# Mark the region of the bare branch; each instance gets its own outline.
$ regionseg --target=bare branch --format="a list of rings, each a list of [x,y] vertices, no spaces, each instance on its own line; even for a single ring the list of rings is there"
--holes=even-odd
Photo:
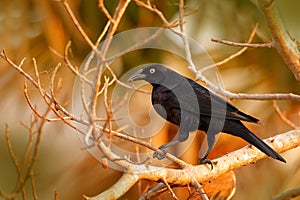
[[[275,100],[273,100],[273,106],[278,116],[288,125],[292,128],[295,129],[300,128],[288,119],[286,117],[280,110],[278,106],[279,105],[277,105]]]
[[[171,187],[165,179],[164,178],[162,179],[167,188],[171,194],[173,198],[173,199],[178,200],[178,198],[173,191]]]
[[[292,199],[296,197],[300,196],[300,187],[295,187],[297,188],[294,188],[285,192],[280,194],[273,197],[272,200],[287,200]]]
[[[200,165],[194,166],[188,165],[183,169],[175,169],[141,165],[129,165],[127,173],[125,173],[121,179],[110,188],[98,195],[89,199],[97,200],[98,199],[116,199],[121,196],[139,180],[144,179],[155,181],[162,180],[164,177],[168,184],[185,185],[190,184],[194,178],[200,183],[213,179],[231,170],[237,169],[243,166],[252,164],[261,159],[268,156],[263,153],[249,144],[248,146],[223,156],[212,161],[214,164],[214,168],[212,171],[208,165]],[[296,129],[264,140],[269,145],[278,152],[284,152],[297,147],[300,146],[300,130]]]
[[[104,4],[104,0],[98,0],[98,5],[100,9],[109,20],[112,24],[113,23],[115,22],[111,15],[109,13]]]
[[[8,148],[11,159],[12,157],[13,163],[17,171],[19,177],[23,177],[22,176],[21,168],[17,159],[14,153],[10,138],[10,131],[7,125],[6,124],[6,129],[5,134]]]
[[[178,26],[178,24],[176,20],[172,22],[169,22],[161,11],[154,6],[150,4],[152,3],[149,1],[146,2],[148,3],[145,3],[140,0],[134,0],[137,5],[145,8],[154,13],[161,19],[164,24],[163,27],[169,28]]]
[[[41,118],[47,121],[48,122],[54,122],[61,121],[61,119],[59,118],[49,118],[45,116],[44,116],[38,112],[38,111],[33,105],[28,94],[27,89],[27,83],[25,79],[24,84],[24,95],[28,105],[29,105],[30,108],[34,113],[36,115],[40,118]],[[70,117],[67,117],[65,118],[66,120],[71,119]]]
[[[32,193],[32,195],[34,200],[37,200],[38,198],[36,188],[36,183],[35,182],[33,170],[30,172],[31,187],[33,195]]]
[[[69,5],[67,1],[68,0],[60,0],[60,1],[64,7],[66,11],[69,15],[71,19],[71,20],[74,24],[77,29],[84,39],[86,41],[93,51],[97,51],[99,53],[96,46],[93,43],[89,37],[83,29]]]
[[[272,38],[273,42],[272,40],[273,45],[289,67],[298,82],[300,82],[300,55],[297,46],[297,42],[291,38],[287,31],[285,26],[281,18],[277,8],[275,4],[275,0],[258,0],[259,4],[263,12],[270,31]]]
[[[136,183],[142,179],[161,182],[153,190],[149,190],[148,194],[160,188],[168,189],[175,200],[177,198],[171,187],[186,185],[193,186],[201,194],[203,199],[207,199],[200,183],[210,180],[231,170],[239,168],[245,165],[249,165],[267,156],[254,147],[250,146],[228,154],[213,161],[215,169],[211,170],[207,165],[192,166],[170,154],[165,155],[182,169],[174,169],[147,165],[151,157],[146,158],[143,162],[138,158],[138,162],[131,161],[127,156],[122,157],[113,152],[109,145],[103,142],[103,136],[108,135],[112,143],[112,137],[117,137],[135,144],[138,157],[141,146],[153,151],[161,152],[149,143],[135,137],[121,133],[124,127],[114,130],[112,124],[114,111],[111,107],[112,101],[109,97],[109,88],[114,82],[128,88],[136,89],[120,81],[109,65],[110,62],[143,44],[154,40],[159,31],[143,41],[109,58],[106,58],[109,47],[128,6],[131,0],[120,0],[114,12],[110,13],[104,5],[104,0],[98,0],[99,7],[108,20],[106,24],[95,43],[91,40],[78,21],[66,0],[60,0],[78,31],[92,50],[83,72],[79,72],[78,67],[73,65],[68,57],[70,43],[67,44],[63,56],[59,55],[65,62],[71,71],[81,81],[81,98],[84,107],[83,116],[77,118],[58,101],[58,94],[62,87],[60,80],[56,80],[57,73],[60,63],[56,66],[51,77],[50,86],[50,92],[41,86],[41,79],[35,58],[33,61],[35,77],[31,76],[22,69],[25,59],[18,65],[9,59],[3,50],[0,56],[23,76],[25,77],[24,88],[24,94],[27,102],[34,114],[31,123],[28,127],[31,137],[24,155],[24,162],[30,158],[30,150],[33,149],[32,159],[27,167],[25,179],[21,177],[23,169],[14,157],[12,149],[10,153],[19,174],[18,192],[22,192],[23,197],[25,197],[24,183],[30,179],[34,199],[37,199],[33,171],[33,166],[37,157],[43,125],[47,121],[52,122],[61,121],[86,137],[84,142],[93,141],[92,145],[97,147],[104,155],[102,159],[105,168],[109,160],[125,169],[124,175],[110,188],[102,193],[89,199],[115,199],[121,197]],[[191,70],[197,77],[206,82],[209,88],[218,93],[231,98],[237,98],[263,100],[283,99],[300,101],[300,96],[295,94],[235,94],[216,87],[202,76],[202,71],[197,71],[193,63],[184,25],[185,10],[184,0],[180,0],[179,9],[179,20],[169,22],[161,11],[148,1],[134,0],[136,4],[156,14],[163,21],[163,26],[180,35],[183,42],[187,59]],[[287,151],[300,145],[300,130],[294,130],[266,140],[273,148],[279,152]],[[247,43],[238,43],[219,40],[214,41],[244,48],[215,65],[219,66],[242,54],[249,48],[273,47],[277,43],[251,44],[257,29],[257,24],[251,34]],[[32,83],[38,90],[47,107],[43,115],[33,104],[28,94],[26,80]],[[96,110],[100,94],[104,96],[104,103],[106,118],[102,119],[97,116]],[[88,79],[90,61],[96,56],[100,63],[92,80]],[[85,83],[92,88],[92,94],[88,100],[85,96]],[[111,76],[107,77],[102,82],[102,71],[107,68]],[[106,35],[106,39],[99,51],[98,46]],[[58,118],[49,118],[48,115],[51,111]],[[85,128],[78,128],[74,122],[80,123]],[[171,28],[176,26],[180,26],[180,32]],[[37,135],[37,139],[33,140],[33,134]],[[0,197],[5,194],[0,190]],[[150,92],[139,90],[145,93]],[[56,192],[56,199],[59,199]],[[278,112],[282,114],[278,107]]]
[[[228,45],[233,46],[240,47],[257,48],[274,48],[273,43],[268,43],[256,44],[250,43],[248,40],[248,43],[241,43],[235,42],[224,40],[223,40],[212,38],[211,41],[214,42]]]
[[[217,89],[213,91],[217,92],[217,93],[229,98],[230,99],[239,99],[258,100],[287,100],[300,101],[300,95],[295,94],[291,93],[286,94],[284,93],[276,93],[254,94],[236,93],[234,93],[220,89],[221,88],[214,88]]]
[[[184,44],[185,52],[187,61],[189,65],[189,70],[190,68],[191,72],[195,74],[196,78],[196,80],[200,80],[206,83],[207,87],[211,89],[212,91],[221,95],[229,98],[230,99],[240,99],[259,100],[291,100],[300,101],[300,96],[295,94],[290,93],[288,94],[282,94],[278,93],[274,94],[254,94],[234,93],[230,92],[216,86],[212,83],[204,76],[202,75],[201,71],[198,71],[192,59],[190,50],[186,34],[185,34],[183,26],[181,26],[181,32],[176,33],[181,36],[181,37]]]
[[[199,70],[199,73],[203,73],[206,70],[213,68],[217,66],[220,66],[224,64],[237,57],[245,52],[248,48],[246,45],[245,47],[241,49],[241,50],[234,54],[233,54],[227,58],[221,61],[216,63],[203,68],[204,69]],[[258,27],[258,23],[257,23],[254,28],[247,42],[247,44],[250,44],[252,41],[254,37]]]
[[[111,199],[118,199],[115,197],[120,197],[124,194],[139,180],[139,176],[137,174],[125,173],[124,173],[122,177],[112,186],[107,190],[99,195],[94,197],[90,197],[90,198],[86,196],[85,198],[90,200],[94,200]]]
[[[88,84],[91,85],[93,84],[91,80],[90,80],[85,76],[83,75],[73,66],[68,57],[68,53],[71,46],[71,42],[68,42],[65,48],[64,54],[63,58],[64,58],[66,64],[73,74],[77,76],[81,81],[83,81]]]

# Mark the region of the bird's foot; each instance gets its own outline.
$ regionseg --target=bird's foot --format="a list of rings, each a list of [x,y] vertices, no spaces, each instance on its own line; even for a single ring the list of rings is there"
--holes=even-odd
[[[211,170],[213,170],[213,162],[211,160],[203,158],[200,158],[198,164],[209,164],[211,166]]]
[[[153,158],[158,158],[156,159],[161,160],[165,158],[167,153],[167,149],[163,146],[161,146],[160,145],[159,150],[163,152],[162,153],[155,151],[153,154]]]

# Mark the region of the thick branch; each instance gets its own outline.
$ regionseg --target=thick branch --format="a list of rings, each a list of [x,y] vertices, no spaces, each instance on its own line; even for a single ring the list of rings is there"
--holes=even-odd
[[[104,192],[94,197],[90,198],[95,200],[100,199],[116,199],[125,194],[134,183],[141,179],[145,179],[155,181],[165,180],[168,184],[185,185],[190,184],[196,179],[200,183],[202,183],[217,177],[231,170],[237,169],[243,166],[250,165],[263,158],[267,157],[266,155],[257,149],[249,145],[250,146],[245,147],[234,152],[230,153],[212,161],[214,165],[213,171],[208,165],[199,165],[195,166],[189,165],[183,169],[174,169],[161,167],[142,165],[131,165],[128,170],[121,179],[110,188]],[[297,147],[300,146],[300,129],[296,129],[265,140],[272,148],[278,152],[284,152]]]
[[[296,197],[300,196],[300,187],[296,187],[298,188],[294,188],[278,195],[273,197],[272,200],[287,200],[292,199]]]
[[[297,47],[296,41],[293,41],[288,33],[280,16],[278,10],[275,5],[275,0],[260,0],[258,1],[263,12],[269,28],[273,41],[273,45],[289,67],[292,72],[297,80],[300,82],[300,55],[298,50]]]
[[[139,180],[139,176],[135,174],[124,173],[124,175],[111,187],[110,188],[99,195],[95,197],[90,198],[86,197],[86,198],[91,200],[104,199],[117,199],[117,197],[121,197],[123,195]]]

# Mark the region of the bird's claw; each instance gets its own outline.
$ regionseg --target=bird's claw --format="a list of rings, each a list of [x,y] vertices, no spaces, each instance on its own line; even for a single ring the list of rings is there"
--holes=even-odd
[[[211,160],[203,158],[200,158],[198,163],[201,164],[209,164],[211,166],[211,170],[213,170],[213,162]]]
[[[167,149],[166,149],[162,146],[160,146],[159,149],[160,151],[161,149],[162,153],[155,151],[153,154],[153,158],[158,158],[156,159],[161,160],[165,158],[167,153]]]

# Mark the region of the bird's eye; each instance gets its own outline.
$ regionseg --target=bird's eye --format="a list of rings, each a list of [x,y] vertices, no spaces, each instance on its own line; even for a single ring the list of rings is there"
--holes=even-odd
[[[148,71],[152,74],[155,73],[155,69],[153,68],[152,68]]]

